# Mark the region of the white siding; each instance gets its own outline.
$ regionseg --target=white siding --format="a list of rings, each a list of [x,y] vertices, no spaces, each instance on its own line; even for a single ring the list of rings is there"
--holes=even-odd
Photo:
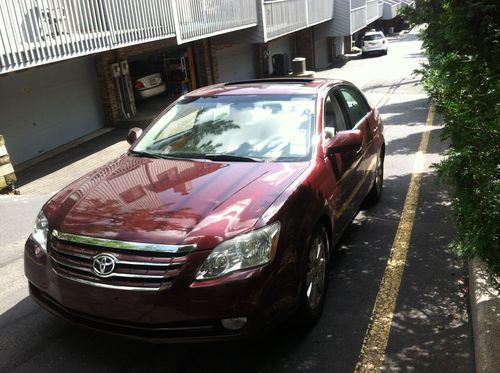
[[[317,35],[322,36],[342,36],[351,34],[350,27],[350,0],[334,0],[334,7],[333,20],[317,25]]]
[[[92,58],[80,58],[4,76],[0,80],[0,134],[4,135],[11,158],[14,164],[18,164],[66,143],[103,127],[104,125],[98,86]]]

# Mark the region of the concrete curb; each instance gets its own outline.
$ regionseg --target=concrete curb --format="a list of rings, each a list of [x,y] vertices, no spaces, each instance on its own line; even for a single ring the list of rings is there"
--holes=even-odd
[[[474,258],[469,261],[469,280],[471,311],[475,353],[476,373],[500,373],[500,291],[493,286],[493,280],[488,272],[486,265],[480,259]]]

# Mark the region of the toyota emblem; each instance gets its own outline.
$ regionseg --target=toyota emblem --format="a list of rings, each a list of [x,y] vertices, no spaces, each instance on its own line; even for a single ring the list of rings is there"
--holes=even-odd
[[[101,277],[106,277],[113,273],[116,263],[116,259],[114,256],[107,254],[100,254],[94,257],[93,264],[93,270],[95,274]]]

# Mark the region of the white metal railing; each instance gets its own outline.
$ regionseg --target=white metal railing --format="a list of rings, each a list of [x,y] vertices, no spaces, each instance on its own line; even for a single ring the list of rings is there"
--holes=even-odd
[[[351,11],[350,15],[351,27],[351,34],[366,26],[366,19],[367,21],[366,12],[366,7],[362,7]]]
[[[280,36],[289,33],[307,26],[307,11],[306,0],[275,0],[277,1],[265,2],[264,5],[265,28],[266,40]]]
[[[179,29],[177,34],[177,38],[180,43],[238,29],[257,25],[257,2],[254,0],[175,0],[177,10],[176,12]]]
[[[43,64],[117,48],[176,36],[179,43],[211,36],[220,33],[257,25],[257,0],[0,0],[0,74]]]
[[[366,6],[366,0],[351,0],[351,10],[353,10],[362,7]],[[343,0],[339,0],[341,1]]]
[[[84,55],[123,46],[175,36],[175,27],[170,0],[91,0],[0,0],[0,73],[3,73],[41,64]]]
[[[378,0],[369,0],[366,2],[367,10],[367,24],[378,18],[379,18],[378,4]]]
[[[334,0],[307,0],[307,12],[308,18],[307,25],[310,26],[333,18],[333,9],[334,3],[333,5]]]

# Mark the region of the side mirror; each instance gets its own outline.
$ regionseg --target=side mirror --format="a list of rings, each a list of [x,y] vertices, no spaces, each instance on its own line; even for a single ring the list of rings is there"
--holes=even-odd
[[[331,144],[328,148],[328,153],[329,155],[337,153],[357,152],[361,149],[363,141],[363,136],[361,130],[349,130],[338,132],[333,138]]]
[[[127,142],[131,145],[134,144],[137,140],[142,134],[142,129],[137,127],[135,127],[130,129],[126,138]]]

